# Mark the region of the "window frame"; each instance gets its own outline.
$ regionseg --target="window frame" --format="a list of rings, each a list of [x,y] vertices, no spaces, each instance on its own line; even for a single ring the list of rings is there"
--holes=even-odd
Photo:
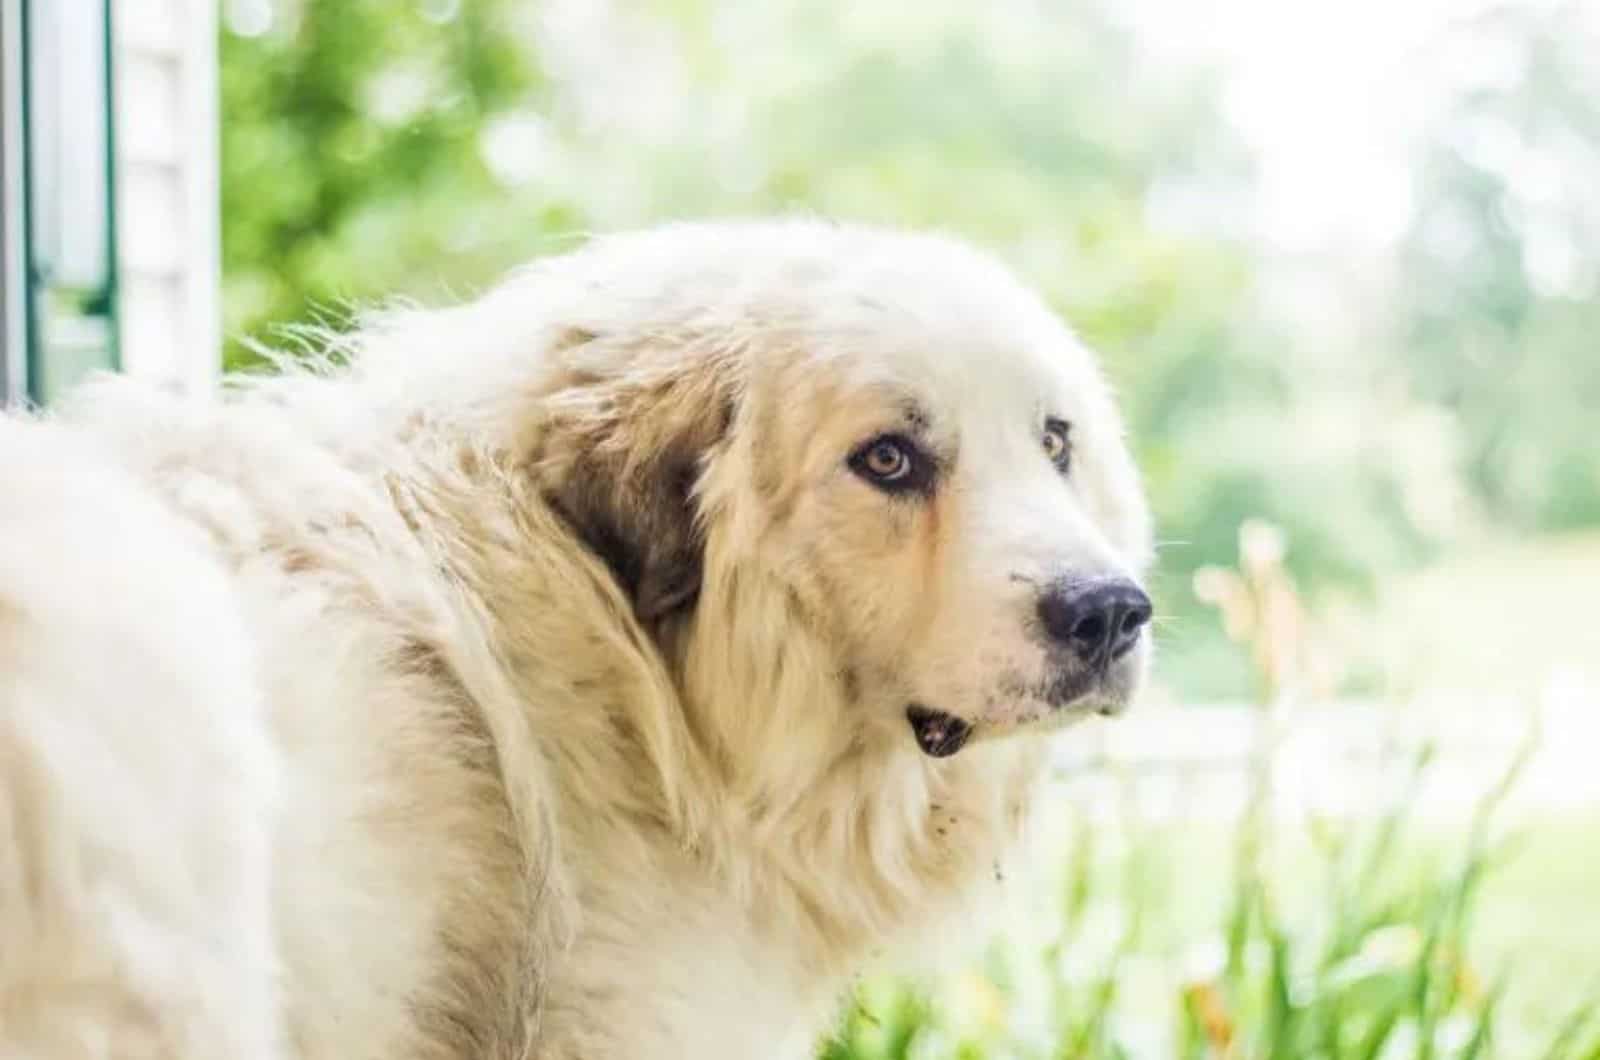
[[[112,0],[78,0],[92,6],[85,13],[99,20],[99,62],[103,90],[91,104],[100,110],[103,156],[100,161],[103,224],[100,274],[94,282],[68,290],[55,284],[49,248],[42,246],[38,229],[41,210],[61,203],[46,203],[45,196],[63,193],[61,181],[56,188],[44,187],[40,179],[39,102],[34,93],[48,89],[37,65],[41,34],[60,27],[45,21],[65,11],[60,0],[0,0],[0,353],[0,398],[7,404],[41,404],[73,382],[73,366],[52,341],[61,339],[61,321],[83,319],[85,333],[97,335],[93,367],[121,370],[117,230],[114,34]],[[65,310],[51,302],[70,295],[73,305]],[[73,101],[56,99],[55,106],[64,108]]]

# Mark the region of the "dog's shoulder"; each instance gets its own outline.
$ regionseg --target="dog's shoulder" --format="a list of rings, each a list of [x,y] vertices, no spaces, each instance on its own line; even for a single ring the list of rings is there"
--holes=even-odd
[[[181,397],[134,380],[110,379],[85,388],[61,414],[61,430],[84,440],[111,468],[184,522],[224,571],[256,651],[269,723],[287,778],[274,864],[288,1018],[309,1056],[366,1053],[384,1043],[406,1055],[514,1055],[534,1026],[544,965],[562,911],[537,759],[511,724],[508,681],[491,635],[475,557],[509,546],[517,530],[497,477],[457,443],[380,415],[368,393],[346,378],[303,378],[248,385],[214,396]]]

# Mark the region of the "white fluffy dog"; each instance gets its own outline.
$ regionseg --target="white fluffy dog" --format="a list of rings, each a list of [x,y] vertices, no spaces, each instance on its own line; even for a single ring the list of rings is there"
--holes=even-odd
[[[978,252],[939,238],[792,221],[681,226],[607,239],[530,268],[474,303],[382,316],[304,366],[197,403],[119,378],[88,385],[53,421],[0,420],[0,1056],[614,1060],[806,1057],[853,973],[950,932],[1015,843],[1041,772],[1049,729],[1090,712],[1117,712],[1136,691],[1148,658],[1147,515],[1113,404],[1089,355],[1039,301]]]

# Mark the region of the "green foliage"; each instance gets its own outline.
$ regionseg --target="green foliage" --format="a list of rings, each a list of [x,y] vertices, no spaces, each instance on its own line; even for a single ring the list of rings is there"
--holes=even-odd
[[[439,300],[469,294],[518,261],[569,246],[579,234],[680,217],[798,211],[952,230],[992,248],[1023,271],[1099,351],[1122,395],[1164,543],[1156,586],[1168,641],[1159,663],[1195,698],[1238,695],[1247,687],[1189,589],[1196,568],[1228,559],[1239,522],[1257,516],[1285,527],[1296,544],[1289,562],[1306,590],[1367,587],[1461,534],[1475,508],[1527,526],[1600,522],[1600,463],[1582,428],[1600,398],[1593,285],[1545,293],[1525,267],[1550,224],[1517,212],[1512,175],[1463,134],[1491,119],[1581,154],[1594,118],[1580,43],[1560,39],[1560,20],[1506,38],[1532,56],[1524,82],[1471,97],[1441,123],[1393,302],[1361,306],[1384,342],[1358,348],[1290,331],[1263,313],[1261,282],[1275,266],[1225,221],[1251,194],[1250,160],[1222,117],[1212,81],[1151,64],[1099,0],[1027,5],[830,0],[675,0],[645,5],[592,5],[560,0],[251,0],[273,18],[222,37],[224,284],[230,363],[248,362],[247,340],[313,317],[342,323],[352,305],[395,294]],[[1572,245],[1596,246],[1592,215],[1573,220]]]
[[[504,194],[481,160],[477,144],[486,120],[539,90],[536,68],[515,33],[510,0],[477,0],[457,7],[364,0],[277,5],[278,21],[259,36],[221,35],[223,257],[230,364],[249,359],[238,339],[266,327],[322,315],[338,322],[348,306],[447,279],[452,283],[486,279],[503,265],[493,240],[464,241],[461,233],[503,208]],[[566,215],[552,206],[549,217],[560,224]]]
[[[1271,505],[1292,468],[1266,466],[1255,446],[1220,477],[1196,461],[1243,455],[1209,440],[1235,416],[1278,415],[1285,390],[1264,344],[1244,340],[1237,324],[1251,281],[1248,255],[1222,239],[1155,231],[1144,205],[1154,190],[1220,172],[1243,178],[1240,157],[1213,114],[1208,85],[1128,82],[1129,41],[1085,1],[1040,10],[1027,20],[979,5],[667,4],[565,37],[533,34],[533,10],[512,0],[278,4],[266,32],[223,35],[225,293],[231,362],[248,362],[246,338],[273,340],[272,327],[318,317],[341,323],[350,305],[393,294],[429,296],[473,290],[516,261],[567,245],[573,232],[641,224],[667,217],[802,210],[893,224],[942,226],[994,247],[1025,270],[1098,347],[1125,393],[1166,536],[1193,543],[1169,549],[1168,611],[1189,607],[1186,573],[1229,539],[1240,505]],[[592,49],[581,66],[568,56],[588,43],[585,32],[610,33],[640,47]],[[508,139],[536,160],[523,171],[489,164]]]
[[[1418,212],[1405,241],[1398,311],[1407,372],[1417,394],[1450,410],[1462,426],[1465,473],[1494,515],[1524,527],[1551,528],[1591,525],[1600,519],[1600,452],[1592,442],[1595,412],[1600,406],[1600,257],[1600,213],[1592,190],[1600,181],[1600,82],[1593,59],[1600,42],[1570,5],[1493,10],[1458,30],[1452,42],[1466,55],[1479,55],[1486,46],[1509,54],[1513,62],[1495,64],[1437,118],[1422,163]]]
[[[1425,754],[1386,812],[1369,822],[1309,821],[1315,871],[1297,869],[1271,849],[1286,836],[1270,815],[1271,787],[1261,785],[1234,833],[1234,867],[1226,889],[1213,904],[1210,958],[1197,963],[1152,929],[1190,878],[1161,853],[1175,844],[1171,830],[1123,823],[1124,850],[1098,851],[1104,824],[1078,823],[1052,934],[1037,942],[1043,918],[1033,921],[1026,936],[1007,938],[980,971],[934,988],[881,981],[866,984],[820,1055],[827,1060],[1068,1060],[1180,1057],[1189,1060],[1477,1060],[1538,1056],[1588,1060],[1600,1046],[1587,1004],[1556,1029],[1507,1026],[1504,969],[1487,980],[1471,959],[1479,893],[1510,847],[1492,840],[1491,821],[1519,766],[1483,797],[1465,839],[1447,855],[1416,833],[1409,806],[1428,769]],[[1107,909],[1119,910],[1109,933],[1101,922]]]

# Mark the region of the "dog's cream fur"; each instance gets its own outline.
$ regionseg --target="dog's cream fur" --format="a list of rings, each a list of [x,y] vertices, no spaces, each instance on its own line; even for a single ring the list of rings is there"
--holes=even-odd
[[[214,401],[186,401],[124,379],[88,385],[54,420],[0,423],[0,1056],[297,1059],[805,1057],[851,975],[877,959],[946,938],[965,922],[1025,822],[1052,722],[1124,704],[1144,667],[1145,647],[1067,705],[1046,700],[1053,663],[1032,618],[1038,587],[1060,577],[1137,574],[1146,560],[1147,518],[1113,405],[1087,353],[995,263],[946,240],[797,221],[683,226],[609,239],[535,267],[461,308],[391,313],[333,344],[318,366],[236,384]],[[847,466],[861,442],[900,428],[920,432],[939,463],[938,483],[917,497],[888,497]],[[920,754],[905,721],[907,704],[924,703],[972,722],[972,744],[949,759]],[[1038,449],[1043,416],[1071,422],[1072,466],[1064,476]]]

